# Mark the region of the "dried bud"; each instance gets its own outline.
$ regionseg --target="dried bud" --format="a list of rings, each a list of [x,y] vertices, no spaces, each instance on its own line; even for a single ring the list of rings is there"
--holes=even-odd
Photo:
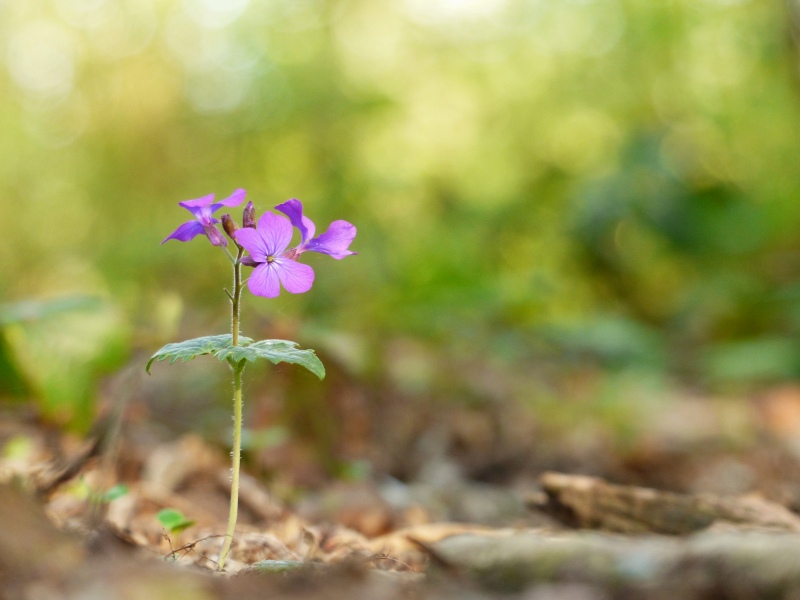
[[[243,227],[248,228],[256,228],[255,215],[255,210],[252,201],[249,201],[245,207],[243,213]]]
[[[235,230],[236,232],[237,227],[230,214],[226,214],[222,216],[222,225],[224,230],[231,239],[235,241],[234,234]]]

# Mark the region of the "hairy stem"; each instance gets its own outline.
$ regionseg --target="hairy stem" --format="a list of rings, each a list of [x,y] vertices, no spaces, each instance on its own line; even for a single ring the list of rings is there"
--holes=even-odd
[[[232,474],[230,508],[228,525],[222,550],[218,562],[218,570],[222,570],[226,560],[232,544],[238,513],[238,501],[241,447],[242,411],[243,404],[242,397],[242,372],[245,364],[241,363],[234,367],[234,428],[232,458]]]
[[[234,271],[233,294],[231,298],[232,312],[231,326],[232,340],[232,345],[238,345],[239,335],[239,326],[240,304],[241,292],[242,288],[241,281],[241,259],[243,255],[243,249],[239,247],[237,257],[233,263]]]
[[[233,438],[231,494],[228,525],[223,546],[218,561],[218,570],[222,570],[231,547],[234,535],[238,512],[239,479],[240,471],[243,402],[242,391],[242,375],[246,361],[242,361],[233,365],[233,379],[234,425]],[[241,292],[241,258],[244,251],[239,247],[238,255],[233,264],[234,268],[234,277],[233,294],[231,298],[232,312],[231,326],[232,342],[234,346],[239,345],[239,316]]]

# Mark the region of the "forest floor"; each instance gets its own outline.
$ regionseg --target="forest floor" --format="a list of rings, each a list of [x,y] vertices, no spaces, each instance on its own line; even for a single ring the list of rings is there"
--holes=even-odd
[[[513,600],[613,598],[800,598],[800,388],[782,385],[749,398],[718,400],[684,397],[648,407],[647,416],[630,425],[634,433],[619,443],[619,424],[597,422],[559,430],[541,426],[524,407],[502,404],[491,408],[452,404],[427,411],[421,402],[385,403],[361,415],[371,426],[358,444],[376,469],[340,477],[325,476],[308,448],[285,440],[248,457],[241,484],[239,527],[225,570],[216,570],[227,517],[230,471],[226,451],[195,433],[167,435],[152,423],[153,412],[133,404],[115,418],[112,410],[89,436],[68,435],[16,410],[0,418],[0,597],[12,599],[169,598],[257,598],[470,599],[507,598]],[[335,426],[353,443],[353,415],[334,411]],[[169,529],[157,515],[168,508],[184,519]]]

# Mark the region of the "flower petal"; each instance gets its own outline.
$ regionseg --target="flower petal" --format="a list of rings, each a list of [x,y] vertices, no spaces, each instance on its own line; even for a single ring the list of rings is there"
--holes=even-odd
[[[278,273],[274,262],[272,263],[263,263],[256,267],[247,282],[248,289],[255,295],[271,298],[277,297],[280,292],[280,286]]]
[[[271,264],[275,269],[282,285],[288,292],[296,294],[308,292],[313,284],[315,276],[313,269],[309,266],[284,257],[281,257],[274,260]]]
[[[315,232],[315,224],[309,218],[304,216],[302,203],[296,199],[291,199],[281,204],[276,206],[275,209],[285,214],[290,220],[293,226],[297,227],[301,234],[301,246],[314,236]]]
[[[240,188],[235,190],[232,195],[216,203],[222,205],[230,207],[233,206],[238,206],[244,199],[246,194],[246,190]]]
[[[327,231],[323,234],[309,241],[305,246],[305,250],[313,251],[327,254],[336,259],[340,259],[357,253],[347,249],[355,237],[357,232],[356,227],[347,221],[342,220],[338,220],[331,223]]]
[[[267,256],[276,256],[282,253],[286,249],[290,242],[292,237],[292,227],[290,223],[286,218],[267,212],[259,220],[257,224],[256,231],[262,238],[265,252]]]
[[[213,203],[214,197],[213,193],[206,196],[196,199],[179,202],[179,206],[183,207],[190,210],[193,208],[209,206]]]
[[[210,242],[215,246],[227,246],[227,241],[222,235],[215,225],[211,224],[204,226],[204,231]],[[215,218],[214,221],[218,221]]]
[[[237,243],[247,250],[250,254],[253,260],[257,263],[262,263],[266,262],[267,250],[264,240],[256,229],[247,228],[243,229],[239,229],[234,232],[234,236]]]
[[[175,239],[184,242],[189,241],[198,235],[205,233],[203,225],[197,221],[189,221],[181,225],[171,234],[160,243],[162,244],[171,239]]]

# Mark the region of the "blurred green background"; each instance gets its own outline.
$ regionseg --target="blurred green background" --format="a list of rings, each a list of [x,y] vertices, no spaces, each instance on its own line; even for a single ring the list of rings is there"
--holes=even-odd
[[[137,365],[163,343],[227,330],[228,262],[204,241],[158,243],[189,216],[176,202],[215,192],[220,198],[243,186],[260,213],[289,198],[300,198],[320,231],[336,218],[357,224],[356,256],[340,262],[305,254],[318,275],[311,293],[269,300],[246,296],[243,332],[252,337],[293,337],[337,360],[353,375],[418,393],[474,376],[473,364],[492,365],[507,377],[530,378],[513,393],[535,397],[543,377],[571,377],[577,369],[650,374],[715,390],[765,385],[800,377],[800,193],[800,93],[792,3],[734,0],[269,0],[0,0],[0,196],[3,206],[0,283],[3,337],[0,353],[0,387],[6,396],[37,397],[56,420],[90,422],[97,378],[130,362]]]

